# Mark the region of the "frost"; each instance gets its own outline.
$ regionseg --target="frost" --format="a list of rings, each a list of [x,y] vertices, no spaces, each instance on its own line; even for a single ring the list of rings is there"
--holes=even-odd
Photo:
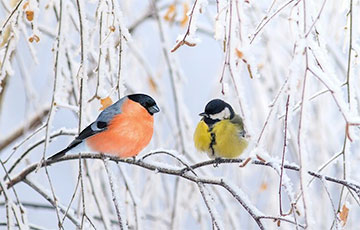
[[[215,25],[215,31],[214,38],[217,40],[222,40],[224,38],[225,32],[224,21],[220,21],[222,20],[220,18],[216,18]]]
[[[208,207],[209,211],[214,219],[215,223],[216,221],[216,226],[217,226],[219,230],[224,229],[224,225],[221,217],[216,209],[216,207],[214,204],[214,199],[212,195],[208,189],[202,184],[200,184],[198,185],[203,192],[203,197],[204,201]],[[213,224],[215,224],[214,222]]]
[[[8,9],[3,5],[0,51],[0,151],[5,168],[0,175],[4,188],[10,183],[5,174],[11,169],[10,178],[20,178],[20,185],[14,184],[20,203],[27,201],[25,194],[30,191],[33,203],[52,202],[37,195],[41,191],[54,200],[49,182],[39,191],[27,186],[21,186],[21,178],[48,181],[47,172],[53,186],[61,217],[63,208],[75,219],[74,224],[68,217],[60,228],[78,228],[77,222],[83,211],[79,177],[79,160],[62,158],[43,169],[40,160],[64,148],[86,127],[94,121],[100,112],[99,98],[111,98],[113,102],[128,94],[142,92],[153,97],[162,111],[154,115],[154,129],[150,144],[133,160],[129,159],[116,163],[109,159],[105,160],[113,177],[115,196],[111,193],[109,181],[101,159],[87,159],[82,161],[85,208],[84,228],[111,229],[110,219],[116,221],[115,205],[119,207],[123,221],[132,229],[206,229],[212,228],[210,220],[215,218],[222,229],[258,229],[249,209],[257,215],[266,215],[266,228],[275,228],[279,212],[279,186],[282,158],[285,152],[282,182],[282,209],[288,211],[294,201],[301,215],[295,214],[281,217],[312,229],[331,228],[332,223],[342,224],[336,218],[333,209],[345,204],[350,210],[345,229],[356,229],[360,213],[356,206],[354,189],[359,183],[360,115],[359,110],[360,94],[359,77],[360,71],[359,46],[360,28],[357,24],[358,6],[355,0],[351,11],[349,1],[308,1],[305,5],[296,1],[208,1],[204,0],[159,2],[125,1],[24,1],[10,0]],[[243,161],[249,154],[252,160],[246,167],[239,168],[239,159],[226,161],[217,165],[194,147],[193,134],[206,103],[213,98],[221,98],[233,106],[235,112],[242,117],[250,141],[245,154],[239,156]],[[22,219],[21,228],[59,228],[55,210],[49,210],[49,226],[44,227],[38,217],[29,212],[21,213],[14,193],[6,191],[11,205],[10,228],[16,228],[17,219]],[[90,153],[85,141],[72,150],[69,154]],[[169,6],[176,14],[173,21],[163,20]],[[302,228],[293,223],[280,221],[283,229]],[[339,197],[338,190],[342,186],[354,195]],[[180,48],[182,52],[170,52],[169,40]],[[342,149],[345,153],[346,179],[342,181],[344,169]],[[308,170],[319,173],[321,181],[309,174]],[[198,182],[203,181],[205,204]],[[71,194],[75,194],[72,204],[67,208]],[[64,174],[69,178],[62,181],[56,178]],[[352,33],[352,50],[350,46],[350,29]],[[193,172],[185,166],[196,166]],[[331,211],[318,213],[319,208]],[[302,200],[303,191],[305,195],[305,207]],[[38,171],[30,171],[38,164]],[[354,25],[350,28],[350,15]],[[50,114],[42,112],[51,108]],[[26,177],[17,176],[30,172]],[[285,121],[287,125],[285,144]],[[243,200],[244,208],[238,203]],[[262,157],[266,163],[260,163]]]
[[[193,12],[191,16],[192,17],[191,22],[189,34],[192,35],[194,35],[198,27],[197,26],[198,22],[198,18],[200,14],[200,13],[204,13],[205,7],[206,7],[208,3],[207,0],[198,0],[193,3],[196,4],[196,5]]]
[[[249,199],[247,194],[242,191],[239,187],[235,185],[230,181],[227,179],[223,179],[226,184],[228,184],[231,189],[234,190],[236,195],[241,198],[242,201],[246,204],[247,208],[253,212],[256,216],[264,216],[264,214],[254,205],[253,204],[250,199]]]

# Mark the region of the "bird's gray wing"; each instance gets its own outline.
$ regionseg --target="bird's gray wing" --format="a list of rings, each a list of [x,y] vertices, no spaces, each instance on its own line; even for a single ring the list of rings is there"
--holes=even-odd
[[[229,121],[234,124],[239,127],[238,128],[239,132],[238,133],[239,137],[244,138],[246,134],[246,132],[244,128],[243,120],[242,119],[239,115],[235,114],[235,116]]]
[[[109,123],[115,115],[122,113],[121,109],[122,105],[124,102],[126,98],[124,97],[118,101],[105,109],[101,112],[95,121],[88,126],[83,130],[80,133],[66,148],[50,157],[48,159],[52,160],[55,159],[59,158],[65,155],[66,151],[67,152],[81,143],[87,138],[94,135],[107,129]]]
[[[105,109],[101,112],[95,121],[83,130],[69,146],[69,147],[73,144],[77,144],[74,147],[79,143],[76,142],[81,142],[87,138],[95,134],[103,131],[107,129],[109,123],[113,118],[114,116],[119,114],[122,112],[121,109],[123,102],[124,104],[125,98],[123,98],[118,101]]]

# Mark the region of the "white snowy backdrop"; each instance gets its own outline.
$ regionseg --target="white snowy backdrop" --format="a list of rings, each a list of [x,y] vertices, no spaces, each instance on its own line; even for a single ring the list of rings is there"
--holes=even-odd
[[[0,15],[0,192],[0,229],[278,229],[358,229],[360,214],[360,187],[359,112],[360,86],[359,77],[360,27],[358,19],[360,4],[359,0],[271,0],[197,0],[193,1],[75,0],[1,0]],[[115,102],[119,97],[134,92],[145,92],[156,100],[161,110],[155,117],[155,130],[152,142],[136,159],[102,158],[100,154],[82,153],[83,161],[77,155],[70,155],[55,162],[40,163],[47,157],[65,147],[77,133],[95,119],[104,101],[110,98]],[[192,134],[206,103],[217,96],[229,102],[244,119],[247,132],[251,135],[251,145],[238,160],[222,160],[217,167],[193,147]],[[249,156],[252,160],[244,167],[239,167]]]

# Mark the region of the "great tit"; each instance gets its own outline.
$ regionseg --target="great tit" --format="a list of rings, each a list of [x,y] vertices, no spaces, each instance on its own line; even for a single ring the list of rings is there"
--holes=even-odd
[[[199,151],[206,152],[211,159],[222,158],[236,158],[245,150],[248,145],[248,141],[247,141],[242,118],[235,113],[231,105],[220,99],[213,99],[205,106],[205,111],[199,114],[202,118],[198,124],[193,137],[195,146]]]

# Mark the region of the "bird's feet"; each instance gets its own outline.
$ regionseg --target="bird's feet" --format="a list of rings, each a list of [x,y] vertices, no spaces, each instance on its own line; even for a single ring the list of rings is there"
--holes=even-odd
[[[218,167],[218,166],[221,162],[221,158],[217,157],[214,159],[214,162],[213,167]]]

